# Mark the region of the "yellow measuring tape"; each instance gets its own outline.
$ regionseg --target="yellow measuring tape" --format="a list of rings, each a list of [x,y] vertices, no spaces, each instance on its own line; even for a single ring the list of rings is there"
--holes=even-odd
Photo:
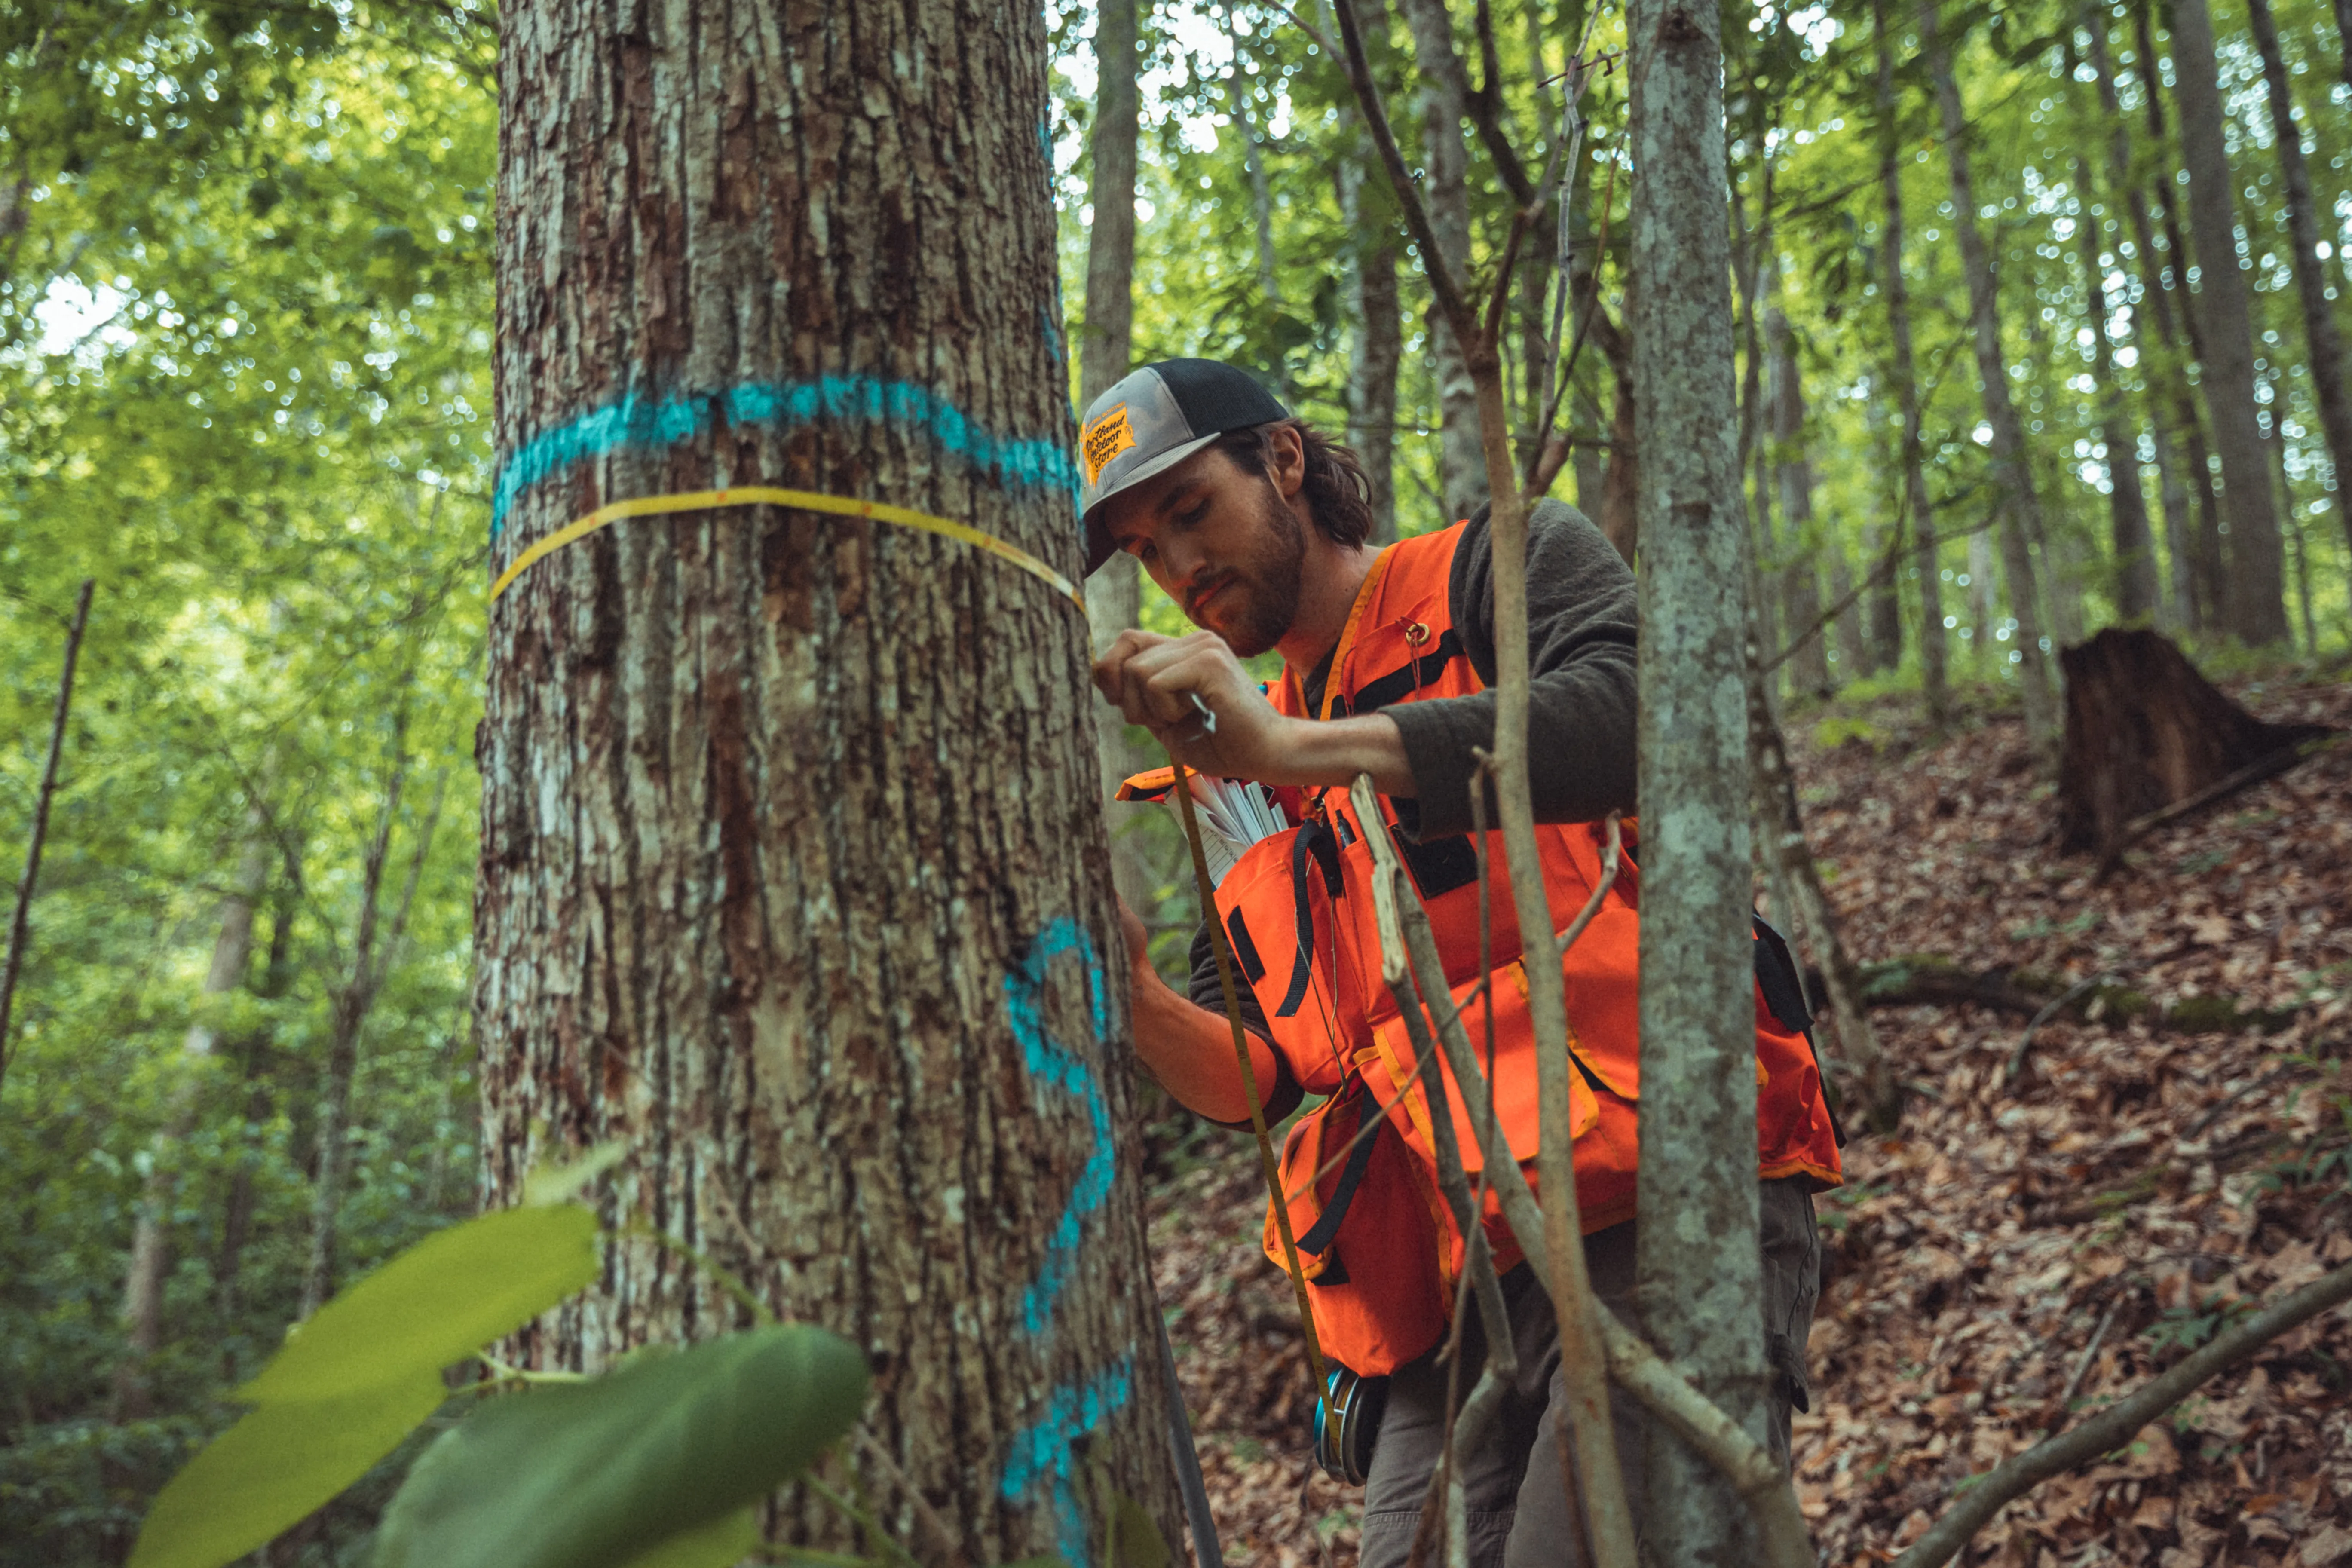
[[[625,518],[755,505],[772,505],[880,521],[951,539],[983,551],[1048,584],[1086,614],[1084,594],[1067,578],[1034,555],[968,524],[889,504],[779,487],[749,486],[646,497],[612,502],[569,523],[527,547],[494,582],[488,599],[492,605],[530,565],[565,545]]]

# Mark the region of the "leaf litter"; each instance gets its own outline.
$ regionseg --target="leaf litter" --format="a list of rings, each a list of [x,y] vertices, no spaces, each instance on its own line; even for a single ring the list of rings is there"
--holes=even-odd
[[[1825,1286],[1811,1343],[1811,1409],[1794,1422],[1795,1479],[1824,1565],[1886,1563],[1923,1532],[1963,1480],[2125,1395],[2252,1308],[2352,1259],[2352,755],[2341,747],[2142,841],[2105,883],[2089,858],[2054,855],[2052,786],[2036,781],[2021,723],[1979,713],[1938,744],[1904,704],[1890,701],[1790,736],[1811,837],[1849,943],[1864,965],[1923,954],[2059,988],[2097,980],[2089,1009],[2045,1018],[2013,1083],[2007,1073],[2027,1020],[1979,1005],[1877,1008],[1872,1017],[1909,1096],[1899,1135],[1849,1142],[1846,1187],[1820,1198]],[[2352,1313],[2338,1309],[2271,1343],[2109,1455],[2011,1502],[1958,1561],[2009,1568],[2124,1563],[2166,1568],[2320,1568],[2352,1562]],[[1171,1110],[1151,1131],[1153,1270],[1226,1560],[1244,1568],[1344,1568],[1355,1561],[1361,1494],[1322,1477],[1309,1457],[1313,1398],[1288,1284],[1257,1247],[1264,1199],[1255,1148]],[[2278,677],[2224,684],[2262,717],[2352,727],[2352,685]],[[2268,1027],[2192,1028],[2262,1014]]]

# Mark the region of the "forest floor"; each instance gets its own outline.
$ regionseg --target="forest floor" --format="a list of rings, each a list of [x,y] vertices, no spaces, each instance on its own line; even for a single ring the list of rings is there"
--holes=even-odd
[[[2340,747],[2142,843],[2105,883],[2089,860],[2053,853],[2052,785],[2036,781],[2019,722],[1979,713],[1937,744],[1904,701],[1805,714],[1790,729],[1808,824],[1850,943],[1864,963],[1929,953],[1969,968],[2116,979],[2162,1005],[2201,994],[2271,1016],[2272,1031],[2204,1032],[2057,1016],[2041,1024],[2016,1081],[2006,1080],[2027,1020],[1975,1005],[1878,1008],[1873,1018],[1910,1095],[1898,1137],[1855,1136],[1844,1150],[1847,1186],[1820,1197],[1826,1286],[1811,1340],[1811,1409],[1795,1419],[1796,1480],[1825,1565],[1885,1563],[1923,1531],[1959,1482],[2130,1391],[2242,1311],[2352,1258],[2352,747]],[[2352,1564],[2352,1315],[2339,1310],[2275,1342],[2098,1464],[2051,1480],[2000,1514],[1961,1561],[2016,1568],[2111,1563],[2177,1567]],[[1310,1391],[1288,1282],[1258,1251],[1264,1192],[1252,1141],[1209,1130],[1156,1140],[1155,1271],[1228,1563],[1253,1568],[1352,1564],[1360,1493],[1323,1478],[1309,1457]],[[2352,727],[2352,685],[2304,671],[2224,685],[2260,718]]]

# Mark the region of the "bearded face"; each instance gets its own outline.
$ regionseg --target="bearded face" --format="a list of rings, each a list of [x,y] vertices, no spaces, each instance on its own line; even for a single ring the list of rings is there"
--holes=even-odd
[[[1206,562],[1185,589],[1181,601],[1188,617],[1197,626],[1218,633],[1239,657],[1250,658],[1272,648],[1290,628],[1297,611],[1307,543],[1303,525],[1266,478],[1253,476],[1255,527],[1248,529],[1229,559]]]

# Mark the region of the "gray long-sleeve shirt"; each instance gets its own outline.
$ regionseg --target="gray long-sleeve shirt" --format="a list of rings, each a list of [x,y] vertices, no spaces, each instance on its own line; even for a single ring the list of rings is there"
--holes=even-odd
[[[1530,513],[1528,565],[1530,675],[1528,747],[1531,795],[1538,822],[1585,822],[1635,806],[1636,591],[1632,571],[1598,529],[1575,508],[1547,499]],[[1476,771],[1471,750],[1493,745],[1494,696],[1489,690],[1468,696],[1406,701],[1383,709],[1399,728],[1418,793],[1417,801],[1397,800],[1400,826],[1422,842],[1471,831],[1469,782]],[[1448,609],[1475,671],[1490,689],[1496,679],[1491,536],[1483,507],[1465,528],[1451,565]],[[1198,1004],[1222,1015],[1223,1005],[1208,927],[1203,924],[1192,941],[1190,995]],[[1268,1120],[1286,1114],[1299,1098],[1297,1085],[1286,1081],[1268,1096]],[[1329,656],[1301,685],[1309,707],[1319,707]],[[1247,987],[1239,994],[1244,1019],[1262,1033],[1265,1022]],[[1490,795],[1486,820],[1500,820]]]

